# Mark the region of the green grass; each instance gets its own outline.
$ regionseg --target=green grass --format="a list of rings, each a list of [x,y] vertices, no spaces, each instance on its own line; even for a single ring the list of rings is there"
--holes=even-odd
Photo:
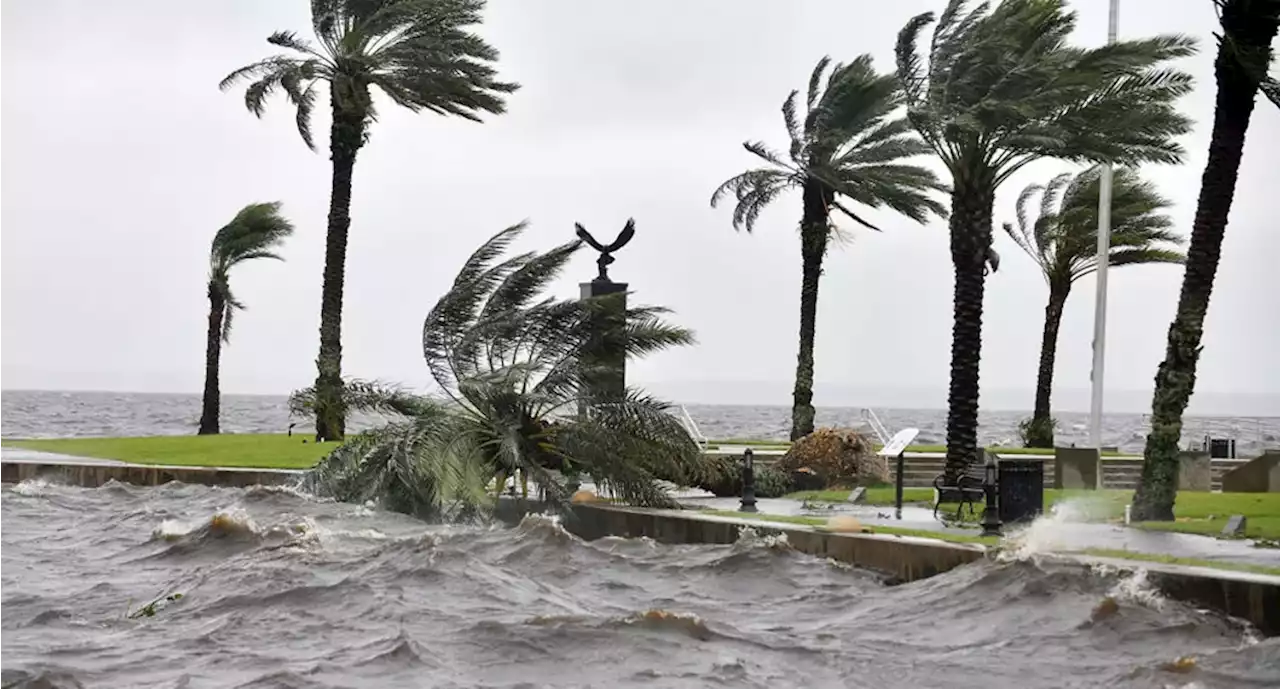
[[[307,469],[336,447],[335,443],[316,444],[308,436],[276,434],[225,434],[205,436],[162,436],[127,438],[88,438],[29,440],[4,440],[2,445],[75,456],[119,460],[132,463],[189,466],[217,466],[248,468]]]
[[[1077,554],[1137,561],[1210,568],[1280,576],[1280,567],[1199,559],[1115,549],[1089,548],[1075,553]],[[876,525],[864,527],[872,533],[920,537],[956,543],[977,544],[995,547],[999,542],[998,538],[881,526]],[[827,522],[825,518],[787,515],[752,514],[725,510],[704,510],[705,514],[767,522],[801,525],[822,528]]]
[[[1175,506],[1176,522],[1143,522],[1135,524],[1136,528],[1218,536],[1231,515],[1243,515],[1247,518],[1246,537],[1274,540],[1280,539],[1280,493],[1217,493],[1184,491],[1178,494]],[[1132,492],[1124,490],[1045,490],[1046,510],[1067,499],[1075,500],[1085,519],[1092,521],[1118,521],[1123,519],[1124,507],[1132,500]],[[822,502],[843,502],[849,494],[848,489],[792,493],[786,498]],[[894,504],[895,496],[893,487],[870,487],[864,495],[864,504],[883,506]],[[933,492],[930,488],[904,488],[904,503],[931,504]]]

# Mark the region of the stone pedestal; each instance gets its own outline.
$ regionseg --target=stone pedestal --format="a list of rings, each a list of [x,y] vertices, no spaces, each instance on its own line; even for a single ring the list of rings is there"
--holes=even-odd
[[[1224,492],[1280,492],[1280,450],[1268,450],[1261,456],[1224,474],[1222,478],[1222,487]]]
[[[591,282],[580,283],[582,300],[611,295],[618,295],[608,301],[608,309],[596,316],[599,320],[596,330],[597,335],[589,344],[583,358],[584,363],[594,370],[587,376],[587,384],[592,396],[600,401],[619,400],[625,395],[626,383],[625,369],[626,365],[625,343],[605,336],[609,333],[620,333],[625,321],[627,283],[595,280]]]
[[[1101,454],[1098,448],[1066,448],[1060,447],[1055,449],[1055,466],[1054,489],[1085,489],[1092,490],[1098,488],[1101,468]]]
[[[1210,491],[1212,482],[1211,460],[1209,453],[1200,451],[1181,451],[1179,455],[1179,470],[1178,491]]]

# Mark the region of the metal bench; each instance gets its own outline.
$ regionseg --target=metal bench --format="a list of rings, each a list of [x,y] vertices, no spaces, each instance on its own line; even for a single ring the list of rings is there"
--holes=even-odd
[[[936,500],[933,510],[934,518],[937,519],[939,507],[943,504],[959,503],[954,517],[959,520],[967,504],[971,517],[977,513],[974,505],[985,504],[985,489],[986,469],[984,464],[976,462],[968,464],[954,483],[948,483],[946,473],[935,478],[933,485],[936,492]]]

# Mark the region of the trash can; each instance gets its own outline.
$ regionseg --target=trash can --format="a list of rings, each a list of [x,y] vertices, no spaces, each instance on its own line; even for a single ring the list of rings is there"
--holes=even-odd
[[[998,464],[997,485],[999,517],[1003,523],[1030,521],[1043,513],[1044,487],[1044,469],[1042,460],[1034,459],[1011,459],[1001,458]]]

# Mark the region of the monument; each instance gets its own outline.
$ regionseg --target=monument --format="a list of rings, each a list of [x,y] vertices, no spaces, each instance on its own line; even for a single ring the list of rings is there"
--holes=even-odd
[[[626,358],[625,343],[615,339],[625,324],[627,283],[615,282],[608,276],[608,267],[615,261],[613,254],[625,246],[635,236],[635,219],[628,219],[618,237],[608,245],[601,244],[581,224],[575,223],[576,235],[600,254],[597,260],[598,274],[591,282],[580,283],[582,300],[595,300],[599,308],[592,316],[596,321],[593,340],[586,347],[582,361],[589,394],[596,401],[620,400],[625,394],[626,384],[625,376]]]

